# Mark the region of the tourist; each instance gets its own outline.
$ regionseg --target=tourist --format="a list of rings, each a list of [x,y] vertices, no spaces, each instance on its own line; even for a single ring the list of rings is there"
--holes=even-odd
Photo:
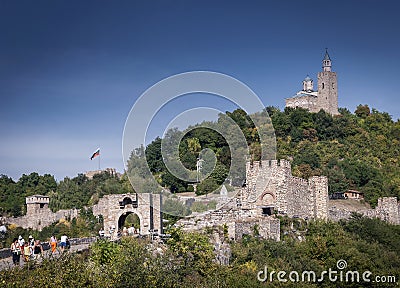
[[[60,243],[61,251],[64,252],[65,248],[67,245],[67,241],[68,237],[64,234],[63,234],[60,239]]]
[[[99,236],[100,238],[104,238],[105,232],[103,229],[100,229],[99,232]]]
[[[54,253],[55,253],[57,245],[57,239],[53,234],[50,239],[51,250],[53,254]]]
[[[43,254],[43,248],[40,242],[40,240],[36,240],[34,246],[33,251],[34,259],[37,260],[38,260],[40,256],[41,258]]]
[[[133,236],[134,232],[135,229],[133,224],[132,223],[131,227],[128,228],[128,234],[129,236]]]
[[[20,263],[21,247],[19,244],[18,238],[14,238],[12,245],[11,243],[11,248],[13,264],[17,266]]]
[[[35,242],[35,241],[32,235],[29,235],[28,240],[29,246],[34,246]]]
[[[23,247],[25,243],[25,241],[22,236],[23,235],[19,235],[18,240],[20,247]]]
[[[23,254],[25,262],[29,262],[31,255],[31,249],[28,242],[27,241],[24,245],[23,252]]]
[[[31,251],[31,255],[33,255],[33,248],[35,244],[35,241],[32,235],[31,234],[28,238],[29,248],[30,246]]]

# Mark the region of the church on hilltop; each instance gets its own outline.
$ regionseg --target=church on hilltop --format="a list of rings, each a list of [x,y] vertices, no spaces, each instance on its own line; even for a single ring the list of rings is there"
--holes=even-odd
[[[297,93],[292,97],[285,99],[286,107],[299,107],[307,109],[311,112],[318,112],[322,109],[326,112],[332,115],[338,115],[338,103],[337,80],[336,72],[331,71],[332,62],[326,49],[325,55],[322,61],[322,71],[318,73],[317,91],[314,90],[313,80],[308,75],[303,81],[303,89]]]

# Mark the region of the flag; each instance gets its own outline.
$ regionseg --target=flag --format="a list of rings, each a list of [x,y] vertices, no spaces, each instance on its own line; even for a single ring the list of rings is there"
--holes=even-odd
[[[90,158],[90,160],[91,160],[100,155],[100,148],[98,148],[92,155]]]

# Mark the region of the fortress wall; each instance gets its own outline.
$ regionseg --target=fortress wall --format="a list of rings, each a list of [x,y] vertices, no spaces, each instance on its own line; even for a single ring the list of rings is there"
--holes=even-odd
[[[288,204],[287,215],[290,217],[296,216],[294,217],[307,218],[312,217],[311,213],[312,195],[309,190],[308,181],[304,179],[295,177],[290,177],[289,184],[289,193],[287,193],[287,199]]]
[[[400,204],[396,197],[383,197],[378,199],[378,205],[373,209],[367,209],[359,211],[355,212],[361,214],[364,216],[370,218],[378,218],[389,223],[399,225],[400,223]],[[334,221],[338,221],[342,219],[349,219],[353,211],[346,210],[334,208],[330,208],[328,213],[329,219]],[[329,201],[335,201],[334,199]]]
[[[313,202],[312,213],[314,218],[323,219],[328,219],[328,178],[325,176],[314,176],[309,179],[309,184],[313,197]]]
[[[40,231],[45,227],[50,225],[63,219],[71,219],[76,218],[79,214],[79,210],[75,209],[65,210],[60,210],[54,213],[47,207],[39,209],[30,209],[28,214],[24,216],[16,218],[7,218],[6,222],[12,224],[19,226],[25,229],[32,229]]]
[[[376,217],[393,224],[400,224],[399,213],[399,205],[396,197],[384,197],[378,199],[378,204],[375,210],[376,210]]]

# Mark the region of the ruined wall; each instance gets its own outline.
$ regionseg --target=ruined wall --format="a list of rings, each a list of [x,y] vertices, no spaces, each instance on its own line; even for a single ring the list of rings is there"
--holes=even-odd
[[[378,204],[376,208],[375,209],[376,213],[376,217],[388,222],[392,224],[400,224],[399,213],[399,205],[396,197],[384,197],[378,199]]]
[[[367,209],[356,211],[352,211],[340,209],[338,209],[335,207],[331,207],[329,210],[329,219],[334,221],[338,221],[342,219],[349,219],[353,212],[355,212],[369,218],[378,218],[389,223],[399,225],[400,223],[400,204],[396,197],[383,197],[378,199],[378,205],[373,209]],[[336,200],[328,200],[333,202]]]
[[[143,235],[149,234],[149,230],[151,229],[151,216],[153,220],[153,229],[156,229],[160,232],[162,228],[162,222],[160,218],[160,208],[161,198],[159,194],[140,193],[142,194],[118,194],[106,195],[99,200],[98,204],[93,206],[93,214],[96,216],[102,215],[104,220],[104,228],[106,233],[108,233],[110,227],[115,227],[115,233],[117,233],[117,229],[123,227],[119,227],[119,218],[125,217],[131,213],[135,213],[139,217],[140,223],[140,233]],[[130,199],[135,203],[121,205],[124,201],[124,199]],[[154,206],[150,206],[151,203]]]
[[[241,197],[243,207],[247,209],[262,209],[259,207],[273,206],[278,213],[294,217],[327,219],[328,183],[327,177],[321,176],[315,176],[307,180],[292,176],[290,162],[286,160],[269,160],[271,161],[254,162],[253,165],[247,162],[246,173],[246,187],[242,188]],[[268,193],[272,197],[265,197]]]
[[[228,229],[228,237],[233,240],[241,239],[244,234],[253,235],[255,225],[257,225],[260,236],[266,239],[273,239],[279,242],[280,238],[280,220],[272,216],[265,216],[255,215],[253,210],[242,210],[238,209],[236,210],[218,210],[210,212],[206,212],[198,215],[184,218],[178,221],[177,225],[182,227],[183,231],[198,231],[203,230],[206,228],[227,225]]]
[[[6,222],[10,224],[14,224],[21,227],[25,229],[32,229],[41,231],[43,228],[61,220],[62,219],[72,219],[78,217],[80,211],[76,209],[64,210],[60,210],[56,212],[52,212],[48,207],[49,201],[49,197],[41,195],[34,195],[26,198],[27,209],[27,213],[25,216],[14,218],[7,218]]]
[[[293,98],[286,98],[285,101],[285,107],[293,107],[291,108],[300,107],[306,109],[307,109],[311,112],[317,112],[321,109],[318,105],[318,103],[317,96],[313,95],[307,95],[305,91],[304,93],[306,94],[292,97]]]

